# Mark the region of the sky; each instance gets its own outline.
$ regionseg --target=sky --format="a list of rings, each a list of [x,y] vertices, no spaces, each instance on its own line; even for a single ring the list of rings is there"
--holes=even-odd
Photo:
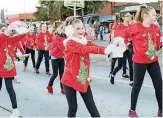
[[[7,14],[8,15],[16,14],[20,13],[24,13],[24,12],[28,13],[37,11],[36,10],[36,7],[39,0],[0,0],[0,9],[4,9],[8,11]],[[143,1],[144,2],[153,1],[151,2],[155,1],[159,1],[157,0],[107,0],[110,1],[115,1],[120,2],[124,1],[122,2],[127,1],[127,2],[131,1],[135,1],[139,2],[137,1],[141,2]],[[25,6],[24,8],[24,4],[25,2]]]
[[[22,13],[27,12],[25,13],[35,12],[36,10],[36,8],[35,8],[38,2],[38,0],[0,0],[0,9],[4,9],[8,11],[8,13],[7,11],[8,15],[16,14],[18,13]],[[25,2],[25,6],[24,4]]]

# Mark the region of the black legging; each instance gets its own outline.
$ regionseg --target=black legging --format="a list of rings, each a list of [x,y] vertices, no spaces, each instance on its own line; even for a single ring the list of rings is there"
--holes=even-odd
[[[125,53],[123,53],[123,74],[128,74],[126,73],[127,67],[127,57]]]
[[[123,58],[112,58],[111,65],[111,71],[113,75],[117,75],[116,74],[122,67],[123,62]],[[118,61],[118,65],[114,70],[115,63],[117,59]]]
[[[77,107],[78,107],[77,102],[76,90],[73,89],[73,88],[63,85],[63,86],[66,96],[68,103],[69,108],[68,113],[68,117],[76,117]],[[100,115],[95,104],[92,93],[90,86],[88,87],[88,91],[85,93],[80,92],[81,95],[90,114],[91,114],[91,117],[100,117]]]
[[[161,112],[162,110],[162,79],[160,67],[158,61],[155,62],[150,64],[142,64],[134,63],[134,70],[133,68],[134,72],[134,84],[132,89],[131,98],[131,110],[135,110],[136,108],[137,101],[140,90],[141,89],[144,78],[146,71],[147,70],[152,80],[154,86],[156,98],[158,103],[159,109]]]
[[[58,71],[59,69],[60,80],[61,80],[64,70],[64,62],[65,64],[64,59],[51,59],[52,67],[53,71],[53,75],[51,77],[49,82],[49,86],[53,86],[54,81],[55,79],[58,75]],[[62,90],[63,88],[63,87],[60,81],[60,86]]]
[[[8,93],[12,104],[12,108],[15,109],[17,108],[17,102],[16,95],[14,90],[12,80],[13,82],[14,77],[10,78],[4,78],[6,87]],[[3,78],[0,78],[0,91],[2,87],[2,82]]]
[[[35,50],[32,50],[26,47],[25,50],[26,55],[27,54],[31,54],[32,64],[33,62],[33,68],[35,68]],[[25,68],[26,67],[28,62],[29,56],[25,58],[24,63]]]
[[[44,55],[45,61],[46,72],[49,72],[49,51],[42,50],[38,50],[38,57],[36,67],[36,69],[39,69],[40,65],[42,61]]]
[[[112,58],[111,61],[111,74],[113,72],[115,65],[116,62],[118,58]]]
[[[123,74],[126,74],[126,63],[128,59],[129,67],[129,71],[130,81],[133,81],[133,67],[132,54],[129,50],[127,50],[124,52],[123,59]],[[126,58],[127,58],[127,59],[126,60]]]

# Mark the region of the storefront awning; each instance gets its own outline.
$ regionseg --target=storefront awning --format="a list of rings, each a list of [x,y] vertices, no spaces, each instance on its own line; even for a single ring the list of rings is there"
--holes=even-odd
[[[137,6],[128,6],[124,8],[126,9],[122,10],[121,11],[121,12],[125,12],[129,11],[127,12],[135,11],[141,6],[139,5]]]
[[[131,0],[133,1],[129,0],[109,0],[107,1],[114,2],[130,2],[142,4],[144,3],[148,3],[157,2],[161,0]]]

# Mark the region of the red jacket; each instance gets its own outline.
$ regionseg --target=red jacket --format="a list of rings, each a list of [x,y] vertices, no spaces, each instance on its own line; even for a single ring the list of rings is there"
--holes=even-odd
[[[47,44],[49,44],[49,46],[52,42],[52,35],[48,32],[45,33],[41,32],[39,34],[38,32],[36,39],[37,37],[36,42],[37,49],[41,50],[45,50],[45,48],[46,42],[45,42],[47,39]],[[46,39],[46,40],[45,41],[45,39]]]
[[[63,55],[64,49],[65,48],[63,44],[64,38],[63,38],[58,35],[54,35],[54,37],[52,39],[52,46],[50,50],[50,55],[53,56],[57,57],[58,58],[63,58],[64,54]]]
[[[1,58],[0,61],[0,77],[5,77],[5,78],[9,77],[13,77],[16,76],[16,70],[14,60],[13,48],[12,47],[13,44],[18,42],[22,40],[21,39],[25,36],[24,35],[12,37],[8,37],[4,34],[0,34],[0,55],[1,53],[0,58]]]
[[[141,23],[136,23],[138,24],[134,24],[130,26],[128,31],[127,32],[127,33],[132,40],[133,44],[134,53],[133,57],[133,61],[137,63],[141,63],[146,64],[154,62],[158,60],[158,57],[155,52],[157,51],[155,50],[159,50],[159,49],[162,44],[160,41],[161,33],[160,34],[160,29],[155,25],[154,24],[152,25],[148,28],[144,27]],[[154,58],[151,58],[152,57]]]
[[[117,24],[114,29],[115,29],[114,33],[114,37],[120,36],[124,38],[124,43],[127,45],[129,42],[129,38],[127,32],[127,31],[129,27],[130,26],[126,26],[121,23],[122,24]]]
[[[73,88],[74,89],[81,92],[86,93],[90,82],[89,79],[90,61],[89,54],[91,53],[100,54],[104,54],[104,47],[97,46],[93,44],[90,42],[86,44],[82,44],[81,42],[76,41],[69,37],[70,40],[67,41],[67,39],[63,42],[65,42],[65,55],[66,65],[64,73],[61,80],[62,84],[66,85]],[[81,40],[83,39],[79,39],[77,40]]]
[[[25,47],[27,47],[29,49],[34,50],[36,46],[36,38],[35,34],[29,35],[31,34],[27,34],[24,39],[25,41]]]

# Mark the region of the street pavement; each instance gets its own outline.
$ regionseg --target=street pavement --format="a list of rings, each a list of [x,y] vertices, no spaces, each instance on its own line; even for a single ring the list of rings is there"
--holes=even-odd
[[[46,87],[50,78],[45,73],[44,62],[42,62],[40,70],[40,74],[38,75],[33,72],[31,61],[30,61],[26,72],[22,72],[23,65],[21,61],[15,65],[17,66],[18,78],[21,82],[20,84],[14,83],[14,87],[17,94],[18,104],[20,112],[24,117],[66,117],[68,109],[67,102],[65,96],[60,93],[59,77],[57,77],[53,87],[54,89],[54,95],[49,95],[47,92]],[[96,104],[100,114],[103,117],[128,117],[128,111],[130,107],[130,99],[131,89],[128,84],[130,80],[122,78],[122,70],[116,75],[115,80],[115,85],[111,85],[109,81],[110,61],[107,62],[104,55],[95,55],[91,54],[91,73],[90,73],[92,81],[91,83],[91,87]],[[148,74],[146,74],[144,83],[140,93],[138,102],[137,107],[137,111],[140,117],[155,117],[158,109],[154,91],[151,80]],[[12,110],[10,101],[3,82],[3,87],[0,93],[0,117],[7,117],[12,114],[6,110]],[[86,108],[84,103],[79,93],[77,96],[78,100],[78,106],[77,117],[90,117],[90,115]],[[96,40],[95,44],[105,46],[108,44],[104,41],[100,42]],[[162,66],[162,61],[160,57],[160,63]]]

